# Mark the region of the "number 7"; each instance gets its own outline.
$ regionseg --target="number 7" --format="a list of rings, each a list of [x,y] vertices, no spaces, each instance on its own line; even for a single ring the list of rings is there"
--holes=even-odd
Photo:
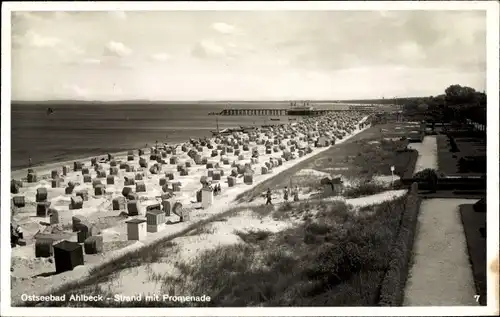
[[[478,301],[479,303],[480,296],[481,295],[474,295],[474,297],[477,303]]]

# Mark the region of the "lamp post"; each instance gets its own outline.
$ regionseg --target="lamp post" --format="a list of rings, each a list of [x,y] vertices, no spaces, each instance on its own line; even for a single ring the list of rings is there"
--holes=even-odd
[[[395,167],[393,166],[390,167],[392,179],[391,182],[391,187],[394,187],[394,173]]]
[[[219,125],[218,120],[218,116],[216,113],[216,124],[217,134],[219,134]]]

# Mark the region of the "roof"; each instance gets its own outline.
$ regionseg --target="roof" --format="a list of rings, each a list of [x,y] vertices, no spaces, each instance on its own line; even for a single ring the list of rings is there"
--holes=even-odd
[[[339,185],[343,183],[341,177],[336,177],[334,178],[330,177],[326,177],[321,180],[321,184],[335,184],[333,185],[339,184]]]
[[[80,244],[66,240],[65,240],[58,243],[53,246],[54,249],[60,249],[66,251],[74,251],[82,248]]]
[[[155,209],[157,210],[150,210],[146,212],[146,215],[159,215],[164,213],[163,211],[159,210]]]
[[[146,222],[146,221],[147,220],[138,218],[134,218],[125,222],[128,224],[138,224]]]
[[[72,216],[72,221],[76,221],[74,220],[82,222],[84,221],[88,221],[88,218],[86,216],[80,215],[76,215]]]
[[[146,208],[147,211],[157,210],[161,209],[161,204],[159,203],[153,203],[155,204],[148,205]]]
[[[66,239],[70,239],[75,236],[76,233],[70,232],[47,233],[43,233],[39,231],[34,235],[35,240],[48,240],[57,241]]]
[[[79,195],[75,195],[77,196],[72,196],[71,199],[71,201],[76,201],[74,202],[83,201],[83,198]]]
[[[341,184],[343,183],[341,178],[339,177],[335,178],[333,178],[331,182],[333,183],[331,184]]]

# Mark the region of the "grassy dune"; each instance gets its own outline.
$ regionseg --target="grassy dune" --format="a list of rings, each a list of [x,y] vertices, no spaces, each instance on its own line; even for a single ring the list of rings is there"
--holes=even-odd
[[[162,288],[170,294],[206,294],[212,298],[211,303],[193,303],[135,301],[123,303],[110,302],[102,307],[200,306],[369,306],[378,304],[380,285],[391,260],[391,248],[398,233],[402,216],[406,207],[407,196],[377,205],[360,208],[354,208],[340,201],[307,201],[300,203],[285,203],[277,208],[261,206],[251,208],[252,213],[259,218],[269,217],[282,220],[299,219],[301,223],[291,228],[277,232],[262,230],[235,231],[244,243],[227,246],[221,246],[201,253],[189,263],[176,263],[176,267],[181,274],[175,277],[150,272],[148,278],[162,284]],[[175,242],[166,243],[131,256],[117,270],[148,263],[161,262],[163,258],[175,252]],[[114,275],[110,272],[95,280],[95,284],[83,285],[70,291],[67,295],[89,292],[97,293],[112,297],[113,293],[99,285]],[[65,306],[99,306],[100,303],[68,302],[50,304]],[[211,232],[209,228],[201,227],[196,229],[196,234]],[[243,210],[238,208],[233,210],[234,216]]]

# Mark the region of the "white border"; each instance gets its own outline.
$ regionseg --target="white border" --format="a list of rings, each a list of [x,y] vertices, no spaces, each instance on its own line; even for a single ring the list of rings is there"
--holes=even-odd
[[[499,9],[498,2],[494,1],[496,10],[488,10],[487,15],[487,103],[487,165],[487,203],[489,211],[487,215],[487,277],[487,298],[488,306],[494,302],[495,310],[497,310],[499,298],[495,298],[497,293],[496,288],[500,286],[494,275],[489,273],[491,264],[499,254],[499,191],[499,126],[499,37]]]
[[[489,264],[498,255],[499,245],[498,225],[499,221],[498,211],[499,175],[498,167],[499,157],[498,129],[499,108],[499,4],[495,1],[460,1],[424,2],[418,1],[407,2],[391,1],[379,2],[374,1],[364,2],[286,2],[281,2],[6,2],[2,3],[2,32],[1,143],[3,150],[1,154],[1,197],[10,197],[10,152],[4,149],[10,149],[10,100],[11,88],[10,84],[11,11],[111,11],[116,10],[129,11],[186,10],[362,10],[487,10],[487,47],[488,137],[487,141],[488,157],[488,193],[487,198],[490,211],[488,215],[488,225],[487,258]],[[348,307],[342,308],[298,307],[268,308],[192,308],[180,309],[176,308],[160,309],[143,308],[119,309],[23,308],[10,308],[10,239],[5,237],[10,219],[10,200],[5,199],[1,207],[1,219],[3,240],[1,238],[1,315],[8,316],[156,316],[162,314],[166,316],[192,315],[207,316],[267,316],[279,315],[298,316],[332,316],[336,315],[353,316],[367,315],[372,316],[439,316],[494,315],[496,306],[494,277],[488,273],[488,307],[394,307],[390,308],[374,307],[358,308]]]

